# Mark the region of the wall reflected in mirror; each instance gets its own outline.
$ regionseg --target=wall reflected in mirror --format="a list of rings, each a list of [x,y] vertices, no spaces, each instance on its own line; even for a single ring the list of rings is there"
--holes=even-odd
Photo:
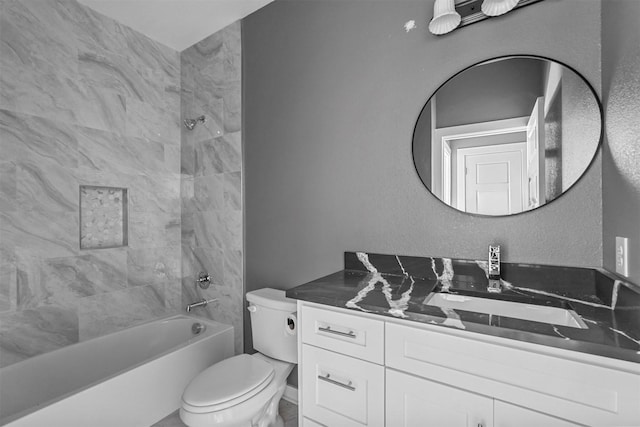
[[[558,198],[576,183],[588,168],[596,154],[601,140],[602,118],[600,103],[591,86],[573,69],[552,60],[529,56],[511,56],[490,60],[470,67],[452,77],[429,98],[417,120],[413,140],[413,156],[416,169],[425,186],[444,203],[458,210],[475,214],[496,216],[516,214],[538,208]]]

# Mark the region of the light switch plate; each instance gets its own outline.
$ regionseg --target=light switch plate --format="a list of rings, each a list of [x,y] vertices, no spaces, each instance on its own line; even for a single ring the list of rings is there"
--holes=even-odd
[[[628,238],[622,237],[616,237],[616,244],[615,248],[616,252],[616,273],[620,274],[628,278],[629,273],[628,264]]]

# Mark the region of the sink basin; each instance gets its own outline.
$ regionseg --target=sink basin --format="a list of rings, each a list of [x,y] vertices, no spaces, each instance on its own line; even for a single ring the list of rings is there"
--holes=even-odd
[[[575,311],[569,309],[501,300],[445,293],[432,293],[425,301],[426,305],[434,306],[444,308],[474,312],[544,323],[582,329],[587,329],[586,325]]]

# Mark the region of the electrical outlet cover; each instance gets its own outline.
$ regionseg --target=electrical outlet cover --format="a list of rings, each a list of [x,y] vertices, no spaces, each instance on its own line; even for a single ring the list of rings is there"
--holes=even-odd
[[[629,273],[628,264],[628,239],[623,237],[616,237],[616,243],[615,250],[616,252],[615,256],[616,264],[616,273],[620,274],[628,278]]]

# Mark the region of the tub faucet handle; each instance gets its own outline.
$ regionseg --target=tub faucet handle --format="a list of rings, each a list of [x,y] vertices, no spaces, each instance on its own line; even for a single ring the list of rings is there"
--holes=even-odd
[[[211,280],[210,275],[205,271],[199,272],[199,276],[197,280],[196,278],[196,283],[203,289],[207,289],[210,285],[211,284]]]

